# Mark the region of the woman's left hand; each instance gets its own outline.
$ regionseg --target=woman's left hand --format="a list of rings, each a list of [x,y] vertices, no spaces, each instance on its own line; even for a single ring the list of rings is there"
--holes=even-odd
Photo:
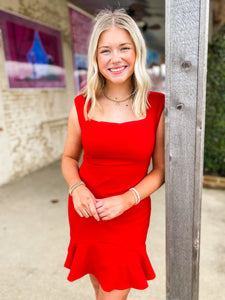
[[[96,207],[99,217],[103,220],[110,220],[120,215],[135,204],[135,200],[130,192],[121,195],[109,197],[101,199],[96,199]]]

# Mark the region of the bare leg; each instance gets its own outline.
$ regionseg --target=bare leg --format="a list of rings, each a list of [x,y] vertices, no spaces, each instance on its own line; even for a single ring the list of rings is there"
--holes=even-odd
[[[100,285],[97,279],[93,274],[89,274],[91,282],[93,286],[95,292],[96,298],[97,299],[98,299],[99,289],[100,289]]]
[[[102,289],[100,285],[99,289],[98,296],[97,300],[126,300],[128,295],[130,291],[130,289],[122,290],[114,290],[110,292],[106,292],[103,290]]]

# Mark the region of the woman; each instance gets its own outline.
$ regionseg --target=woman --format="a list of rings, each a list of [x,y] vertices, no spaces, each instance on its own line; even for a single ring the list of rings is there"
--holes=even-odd
[[[95,291],[97,300],[119,300],[126,299],[131,288],[144,289],[148,286],[147,280],[153,279],[155,275],[146,252],[145,242],[149,224],[151,207],[149,195],[158,189],[164,182],[164,94],[149,91],[150,80],[145,67],[146,61],[146,50],[143,38],[135,22],[122,10],[109,11],[105,10],[98,14],[90,41],[88,56],[89,64],[87,84],[81,95],[76,97],[69,115],[68,130],[62,162],[62,171],[69,188],[69,211],[70,233],[71,238],[65,266],[70,269],[68,280],[73,281],[89,273]],[[151,157],[153,161],[153,170],[148,174],[148,169]],[[84,151],[82,165],[78,165],[82,150]]]

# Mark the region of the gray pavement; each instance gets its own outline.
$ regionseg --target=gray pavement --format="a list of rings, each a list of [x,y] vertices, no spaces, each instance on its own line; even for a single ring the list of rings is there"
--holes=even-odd
[[[69,230],[67,216],[67,187],[61,174],[60,160],[51,165],[14,182],[0,187],[0,300],[14,300],[18,299],[27,300],[91,300],[95,298],[87,276],[73,283],[69,283],[66,279],[68,272],[63,266],[66,255],[69,238]],[[200,300],[225,300],[225,246],[224,242],[225,224],[225,191],[219,190],[203,189],[201,251],[200,274]],[[143,291],[132,290],[128,300],[146,300],[165,300],[165,213],[164,186],[152,196],[152,215],[147,244],[150,258],[157,275],[156,279],[151,282],[149,288]]]

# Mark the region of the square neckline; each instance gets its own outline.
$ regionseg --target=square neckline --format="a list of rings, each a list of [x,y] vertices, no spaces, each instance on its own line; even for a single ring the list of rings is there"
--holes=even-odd
[[[101,124],[120,124],[118,125],[127,124],[131,124],[143,121],[147,119],[147,114],[146,117],[141,119],[135,120],[126,121],[122,122],[113,122],[101,120],[90,119],[89,121],[91,122],[95,122]]]

